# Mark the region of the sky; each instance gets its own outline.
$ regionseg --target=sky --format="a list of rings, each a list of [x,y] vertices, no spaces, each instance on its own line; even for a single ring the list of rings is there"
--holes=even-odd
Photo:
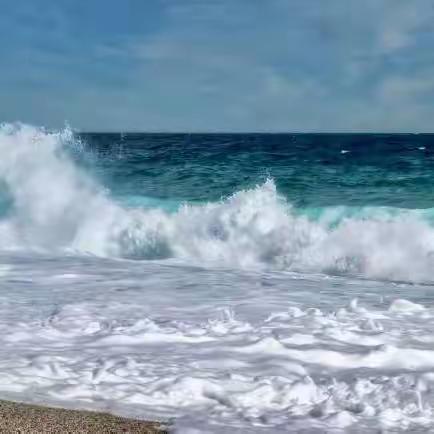
[[[61,128],[67,123],[74,129],[88,131],[183,131],[348,132],[434,132],[434,0],[82,0],[0,0],[0,123],[17,121],[53,128]]]

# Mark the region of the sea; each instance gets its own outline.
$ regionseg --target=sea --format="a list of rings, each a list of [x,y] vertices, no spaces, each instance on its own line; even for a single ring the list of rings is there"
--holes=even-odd
[[[68,128],[59,131],[18,123],[0,125],[0,398],[72,408],[99,410],[136,418],[165,421],[175,433],[301,433],[434,432],[434,134],[193,134],[81,133]]]

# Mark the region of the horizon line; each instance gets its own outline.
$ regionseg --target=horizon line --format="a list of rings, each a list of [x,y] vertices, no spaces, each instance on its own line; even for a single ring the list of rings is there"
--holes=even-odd
[[[73,129],[73,133],[84,134],[122,134],[126,135],[135,134],[145,134],[168,135],[434,135],[434,131],[430,132],[388,132],[374,131],[370,132],[364,131],[172,131],[150,130],[146,131],[140,130],[85,130]]]

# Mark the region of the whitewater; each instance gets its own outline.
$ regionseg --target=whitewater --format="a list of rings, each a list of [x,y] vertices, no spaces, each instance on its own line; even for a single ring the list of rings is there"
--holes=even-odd
[[[101,163],[87,142],[69,129],[56,132],[21,124],[3,124],[0,133],[0,397],[77,408],[105,410],[128,416],[170,421],[174,432],[368,432],[372,430],[430,432],[434,425],[434,307],[433,303],[434,215],[429,205],[396,204],[374,197],[371,204],[340,203],[335,198],[355,196],[356,190],[340,189],[339,178],[330,168],[330,158],[311,173],[329,173],[333,189],[328,196],[320,188],[327,180],[318,180],[319,195],[303,207],[290,195],[300,187],[296,176],[282,193],[272,168],[255,182],[237,186],[219,198],[200,193],[205,186],[217,183],[211,170],[223,174],[236,153],[236,167],[264,166],[258,159],[242,162],[254,154],[225,147],[224,163],[205,161],[214,148],[188,151],[201,155],[200,164],[183,166],[182,178],[167,162],[175,152],[165,147],[140,149],[141,158],[159,170],[152,178],[152,188],[140,177],[134,182],[109,182],[107,173],[140,173],[124,164],[109,148],[110,161]],[[337,164],[348,171],[358,150],[347,145],[335,150]],[[279,170],[297,173],[295,168],[309,165],[304,149],[297,151],[297,166],[281,166],[287,155],[278,148]],[[178,197],[155,195],[173,187],[178,182],[191,182],[188,198],[185,185]],[[423,165],[420,146],[414,146],[413,168]],[[414,199],[424,194],[408,188],[402,194]],[[229,190],[235,183],[222,184],[218,188]],[[261,144],[255,155],[260,155],[266,145]],[[175,137],[176,146],[188,146]]]

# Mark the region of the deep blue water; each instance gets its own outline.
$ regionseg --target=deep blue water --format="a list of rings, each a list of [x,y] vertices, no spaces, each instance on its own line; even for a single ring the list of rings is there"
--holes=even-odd
[[[185,134],[102,134],[92,133],[80,135],[87,152],[79,155],[101,181],[117,197],[129,197],[131,201],[144,196],[151,199],[177,202],[181,201],[200,202],[214,201],[240,190],[253,187],[270,177],[275,181],[279,193],[283,195],[296,207],[353,206],[388,206],[404,208],[431,208],[434,202],[434,135],[424,134]]]

